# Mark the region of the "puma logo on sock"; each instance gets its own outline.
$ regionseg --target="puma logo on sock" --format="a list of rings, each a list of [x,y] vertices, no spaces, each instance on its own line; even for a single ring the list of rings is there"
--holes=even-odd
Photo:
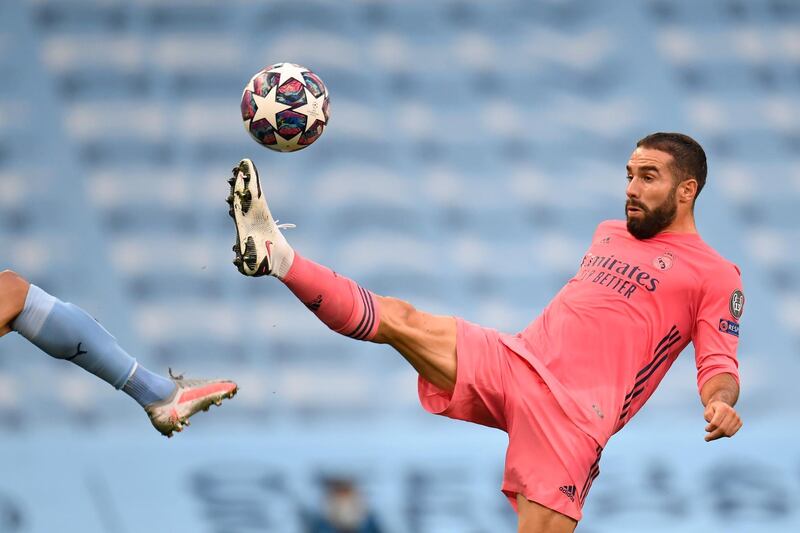
[[[70,357],[69,357],[65,359],[71,361],[74,359],[78,356],[81,355],[88,353],[89,352],[81,350],[81,347],[82,343],[78,343],[76,351],[76,353]]]

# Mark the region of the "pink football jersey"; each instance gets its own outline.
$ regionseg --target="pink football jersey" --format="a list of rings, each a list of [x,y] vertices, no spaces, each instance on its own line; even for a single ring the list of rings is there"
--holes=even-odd
[[[714,375],[727,372],[739,380],[736,353],[744,297],[739,269],[719,255],[696,234],[663,232],[650,239],[638,240],[628,232],[624,221],[605,221],[599,225],[577,273],[554,298],[539,317],[518,335],[502,335],[504,344],[527,359],[547,384],[560,405],[574,422],[602,446],[634,416],[652,394],[678,355],[692,341],[696,352],[697,382],[699,389]]]

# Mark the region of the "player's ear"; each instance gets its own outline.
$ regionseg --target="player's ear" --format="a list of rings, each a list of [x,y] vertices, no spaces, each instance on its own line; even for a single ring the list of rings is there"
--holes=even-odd
[[[693,203],[696,196],[697,195],[698,183],[696,179],[692,177],[684,180],[679,184],[677,191],[678,201],[681,203]]]

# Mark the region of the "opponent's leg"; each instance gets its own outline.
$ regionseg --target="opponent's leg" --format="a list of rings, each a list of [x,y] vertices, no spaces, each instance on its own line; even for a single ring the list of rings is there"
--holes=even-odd
[[[418,311],[409,304],[397,299],[377,296],[327,268],[304,258],[294,251],[279,230],[290,225],[278,225],[269,211],[256,168],[249,159],[244,159],[233,170],[233,177],[229,178],[230,194],[227,199],[237,230],[237,238],[233,248],[236,256],[233,262],[243,274],[250,276],[271,275],[281,280],[319,319],[336,332],[356,339],[388,344],[398,350],[426,380],[445,390],[453,390],[456,373],[456,323],[454,318],[429,314]]]
[[[144,407],[156,429],[168,436],[188,424],[188,418],[201,409],[207,409],[211,403],[219,403],[223,397],[231,397],[236,391],[236,384],[226,380],[186,380],[181,377],[165,378],[147,370],[119,346],[115,338],[82,309],[70,303],[63,302],[11,271],[0,272],[0,317],[4,330],[13,329],[52,357],[70,361],[102,379],[117,389],[121,389]]]
[[[520,494],[517,494],[518,522],[518,533],[571,533],[575,530],[577,523],[574,519],[543,506],[535,502],[530,501]]]

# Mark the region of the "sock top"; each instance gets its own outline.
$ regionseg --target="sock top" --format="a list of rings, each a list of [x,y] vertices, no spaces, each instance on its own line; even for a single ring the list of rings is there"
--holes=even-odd
[[[11,328],[29,339],[37,336],[56,302],[56,298],[52,296],[34,284],[30,284],[23,310],[11,324]]]

